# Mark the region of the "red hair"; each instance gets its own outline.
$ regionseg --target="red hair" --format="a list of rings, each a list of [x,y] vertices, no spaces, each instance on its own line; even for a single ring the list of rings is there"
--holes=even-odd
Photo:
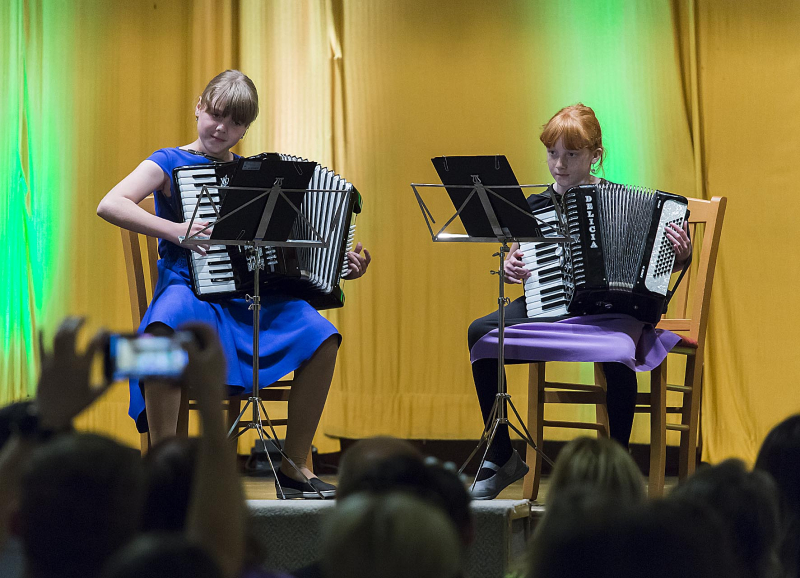
[[[600,159],[593,171],[601,168],[605,154],[605,150],[602,145],[602,134],[599,122],[591,108],[580,103],[563,108],[554,115],[544,127],[539,139],[548,149],[554,147],[558,139],[563,139],[563,147],[572,150],[588,149],[592,151],[600,149]]]

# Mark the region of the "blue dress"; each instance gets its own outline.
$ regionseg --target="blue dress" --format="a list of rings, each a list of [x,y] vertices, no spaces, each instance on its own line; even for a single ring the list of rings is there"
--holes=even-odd
[[[201,321],[213,327],[219,335],[227,364],[227,383],[232,394],[238,394],[252,387],[253,359],[253,315],[248,302],[239,298],[232,298],[218,302],[208,302],[198,299],[191,288],[186,249],[161,238],[159,242],[158,280],[153,298],[139,328],[142,333],[150,324],[161,323],[176,330],[187,321]],[[261,313],[259,327],[259,385],[269,385],[298,368],[309,359],[324,341],[334,335],[341,339],[335,327],[304,300],[281,295],[266,295],[261,298]],[[211,163],[206,157],[175,148],[157,150],[147,159],[156,163],[171,180],[174,167]],[[182,222],[179,198],[171,182],[171,196],[167,197],[160,191],[155,192],[156,215],[169,220]],[[140,432],[148,431],[144,400],[139,381],[131,380],[129,414],[135,421]]]

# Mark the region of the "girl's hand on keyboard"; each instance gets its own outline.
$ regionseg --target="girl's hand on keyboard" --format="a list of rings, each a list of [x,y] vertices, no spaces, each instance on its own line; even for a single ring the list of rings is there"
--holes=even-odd
[[[531,275],[521,260],[523,256],[523,252],[520,250],[516,250],[508,255],[504,263],[505,282],[511,284],[520,284]]]
[[[202,237],[206,237],[210,235],[213,227],[206,228],[210,223],[206,221],[195,221],[192,226],[189,237],[198,234]],[[178,238],[178,244],[195,252],[203,256],[207,254],[210,244],[201,244],[197,245],[191,244],[182,244]],[[186,235],[186,223],[177,223],[179,232],[177,237],[182,237]]]

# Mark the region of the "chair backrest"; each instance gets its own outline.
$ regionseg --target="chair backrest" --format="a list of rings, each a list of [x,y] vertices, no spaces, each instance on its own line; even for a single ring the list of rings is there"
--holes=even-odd
[[[158,259],[158,239],[121,228],[122,241],[128,284],[131,308],[132,321],[134,328],[138,327],[152,298],[152,293],[157,283],[158,275],[157,263]],[[155,216],[155,207],[154,198],[151,194],[138,205]]]
[[[668,311],[657,326],[678,333],[690,341],[695,341],[700,348],[704,344],[710,299],[723,221],[727,198],[714,196],[711,200],[689,199],[689,230],[693,245],[692,263],[673,298]]]

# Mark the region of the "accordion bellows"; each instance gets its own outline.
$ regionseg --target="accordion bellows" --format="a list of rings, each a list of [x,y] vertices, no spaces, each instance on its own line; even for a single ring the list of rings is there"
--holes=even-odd
[[[688,201],[683,197],[665,192],[609,183],[597,185],[583,185],[569,189],[564,195],[561,221],[553,207],[538,211],[538,216],[553,226],[549,237],[561,233],[569,239],[567,244],[545,243],[520,243],[525,265],[533,274],[524,284],[529,318],[608,313],[625,313],[645,322],[657,323],[665,308],[669,281],[675,259],[673,248],[664,230],[672,222],[681,227],[687,216]]]

